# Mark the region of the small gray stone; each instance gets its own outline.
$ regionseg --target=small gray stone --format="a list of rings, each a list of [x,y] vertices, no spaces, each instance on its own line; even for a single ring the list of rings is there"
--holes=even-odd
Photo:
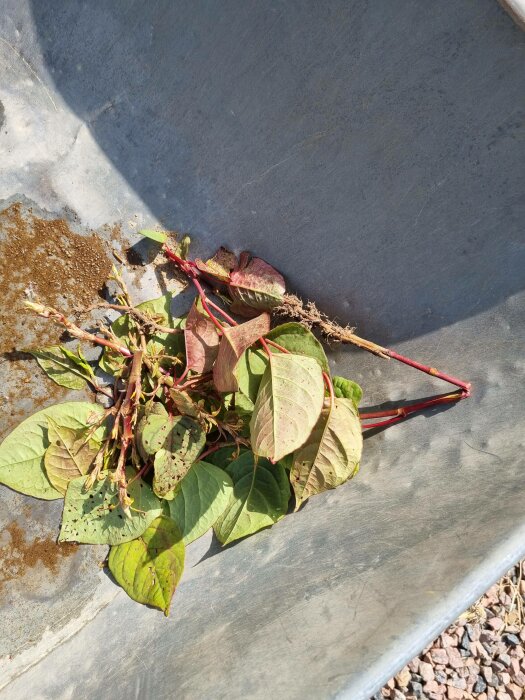
[[[505,669],[505,665],[499,661],[493,660],[491,664],[492,669],[496,672],[500,672],[504,670]]]
[[[462,637],[459,645],[461,649],[470,652],[470,641],[469,636],[467,631],[466,630]]]
[[[447,679],[447,675],[444,671],[440,670],[436,670],[435,673],[435,679],[438,683],[442,684],[446,683]]]
[[[492,677],[489,682],[488,680],[488,685],[494,688],[498,688],[500,684],[500,682],[499,677],[495,674],[494,673]]]
[[[479,676],[475,684],[474,685],[472,692],[475,694],[479,694],[485,691],[487,687],[487,685],[484,679],[480,676]]]
[[[504,653],[500,653],[498,656],[498,661],[499,661],[506,667],[510,666],[511,660],[510,656],[508,654]]]
[[[520,640],[517,635],[511,633],[507,633],[503,635],[503,640],[509,645],[515,647],[520,645]]]
[[[421,683],[413,680],[409,683],[409,688],[412,694],[417,698],[422,698],[423,694],[423,687]]]

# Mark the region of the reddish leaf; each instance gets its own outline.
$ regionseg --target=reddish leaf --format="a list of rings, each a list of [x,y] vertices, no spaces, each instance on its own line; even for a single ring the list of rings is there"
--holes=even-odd
[[[228,282],[230,277],[230,272],[237,267],[237,258],[235,254],[223,247],[221,247],[212,258],[205,262],[199,259],[195,261],[198,269],[214,277],[223,282]]]
[[[199,373],[203,373],[209,371],[212,367],[217,355],[219,347],[219,336],[216,327],[203,309],[199,299],[197,299],[192,306],[186,320],[186,325],[184,331],[186,351],[186,358],[188,368]]]
[[[263,313],[257,317],[242,324],[225,329],[220,343],[218,355],[213,370],[213,377],[216,388],[221,392],[233,392],[238,390],[238,383],[235,372],[239,360],[242,355],[257,339],[269,332],[270,328],[270,317],[268,313]]]
[[[261,310],[268,310],[282,303],[285,287],[284,279],[280,273],[260,258],[249,259],[248,253],[242,253],[239,268],[231,272],[229,290],[234,302],[240,302],[249,307]]]

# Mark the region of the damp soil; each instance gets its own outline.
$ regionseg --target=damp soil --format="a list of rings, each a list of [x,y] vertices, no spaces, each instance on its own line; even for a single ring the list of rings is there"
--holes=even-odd
[[[67,313],[72,313],[76,308],[88,306],[102,289],[111,269],[108,246],[95,232],[83,235],[74,232],[66,220],[58,218],[45,219],[24,208],[20,203],[15,203],[0,212],[0,293],[2,300],[0,311],[0,353],[24,350],[33,340],[49,340],[49,324],[36,319],[24,310],[23,301],[26,294],[32,295],[47,305],[58,307]]]
[[[38,537],[31,541],[27,541],[23,530],[17,522],[13,521],[3,529],[0,541],[0,592],[9,581],[23,577],[38,566],[42,566],[52,574],[57,574],[64,559],[74,555],[78,549],[78,545],[70,543],[58,544],[52,536]]]
[[[29,414],[47,405],[63,400],[67,391],[50,381],[34,382],[35,362],[27,349],[60,343],[63,329],[28,312],[22,304],[28,294],[74,318],[77,310],[95,303],[111,271],[110,246],[118,243],[119,227],[103,231],[103,238],[94,231],[83,234],[73,230],[72,225],[63,218],[49,218],[38,215],[30,208],[15,202],[0,212],[0,439]]]

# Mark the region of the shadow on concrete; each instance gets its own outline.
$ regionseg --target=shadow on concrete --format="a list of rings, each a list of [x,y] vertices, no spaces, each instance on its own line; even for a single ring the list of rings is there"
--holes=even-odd
[[[321,307],[380,342],[393,342],[419,335],[477,314],[524,288],[525,250],[522,233],[524,168],[517,140],[524,112],[520,97],[525,91],[522,56],[523,36],[494,1],[447,0],[441,3],[334,1],[329,3],[183,0],[167,1],[117,0],[113,2],[72,0],[66,3],[33,2],[33,15],[44,57],[56,86],[69,105],[86,123],[111,162],[164,225],[188,231],[211,250],[220,244],[251,249],[280,267],[296,291],[317,299]]]

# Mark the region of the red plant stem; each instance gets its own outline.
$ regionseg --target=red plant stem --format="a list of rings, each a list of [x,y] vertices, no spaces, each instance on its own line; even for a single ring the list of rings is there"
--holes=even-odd
[[[223,334],[223,327],[211,311],[208,305],[208,300],[204,291],[200,283],[196,277],[192,274],[191,278],[198,292],[204,309],[216,327],[220,336]]]
[[[324,382],[325,383],[330,395],[330,403],[332,408],[333,408],[335,401],[335,396],[333,386],[331,379],[328,374],[329,373],[323,372],[322,374]]]
[[[466,398],[470,396],[471,384],[470,382],[465,382],[450,375],[444,373],[433,367],[427,366],[404,356],[392,350],[385,349],[385,354],[394,359],[418,370],[459,387],[466,394],[461,398]]]
[[[211,308],[215,309],[219,313],[220,313],[227,322],[234,326],[239,325],[237,321],[230,316],[220,307],[207,297],[207,302]],[[265,340],[266,344],[274,347],[282,352],[286,354],[291,354],[288,350],[275,342],[266,338]],[[263,338],[262,337],[258,339],[262,342]]]
[[[211,447],[199,456],[199,461],[201,461],[206,457],[220,449],[224,447],[232,445],[232,446],[236,444],[235,442],[228,442],[224,443],[220,443],[212,447]]]
[[[365,413],[360,413],[361,420],[366,420],[391,416],[401,419],[415,412],[420,411],[429,407],[442,404],[455,402],[468,397],[465,392],[456,392],[454,393],[437,397],[405,406],[381,411]],[[377,424],[367,424],[362,427],[366,429],[373,427],[377,427]],[[385,424],[384,420],[381,424]]]
[[[128,481],[127,486],[128,486],[141,477],[151,468],[151,462],[146,462],[146,464],[142,466],[140,470]]]
[[[225,320],[233,326],[240,325],[220,307],[207,297],[207,302],[211,308],[215,309]]]
[[[175,380],[174,385],[176,388],[182,382],[187,375],[190,369],[187,365],[185,369],[183,372],[180,377],[179,377]]]
[[[274,347],[285,354],[291,354],[289,350],[271,340],[266,338],[266,343],[271,346]]]
[[[399,415],[392,418],[363,426],[363,430],[366,429],[376,428],[381,427],[385,427],[401,420],[406,416]]]
[[[269,358],[271,358],[271,354],[272,354],[270,350],[266,340],[262,337],[261,336],[258,340],[261,342],[262,346]]]

